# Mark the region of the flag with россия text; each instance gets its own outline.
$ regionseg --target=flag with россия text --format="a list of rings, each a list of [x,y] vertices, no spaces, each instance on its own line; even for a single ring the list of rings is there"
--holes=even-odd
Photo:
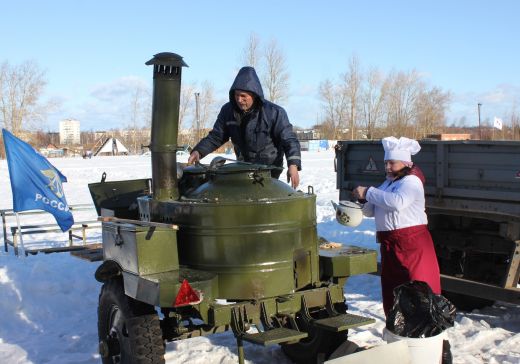
[[[44,157],[37,152],[32,146],[16,137],[5,129],[1,129],[4,143],[10,178],[13,198],[13,211],[16,212],[30,210],[44,210],[52,214],[55,218],[62,231],[68,230],[74,223],[73,216],[66,201],[63,189],[62,183],[67,181],[66,177],[57,169]]]

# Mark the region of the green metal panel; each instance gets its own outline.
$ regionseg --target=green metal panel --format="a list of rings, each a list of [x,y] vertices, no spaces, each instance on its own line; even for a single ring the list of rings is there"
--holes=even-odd
[[[322,277],[347,277],[359,274],[371,273],[377,271],[377,252],[374,250],[350,246],[333,249],[323,249],[319,251],[320,265],[322,272]]]
[[[370,324],[375,322],[375,319],[363,317],[364,316],[355,315],[346,313],[340,315],[317,320],[313,322],[313,325],[321,328],[328,331],[338,332],[365,325]]]
[[[344,293],[342,288],[337,285],[331,285],[323,287],[303,290],[292,294],[271,298],[267,298],[251,301],[246,301],[229,304],[222,304],[215,302],[210,303],[209,310],[209,318],[208,325],[215,326],[229,325],[231,322],[231,312],[233,308],[239,308],[243,311],[245,311],[250,322],[257,324],[261,322],[261,306],[265,307],[265,314],[269,317],[283,315],[294,315],[302,309],[302,298],[304,296],[309,310],[314,311],[321,309],[325,309],[327,302],[327,296],[329,295],[333,304],[344,303]]]
[[[174,303],[182,283],[186,279],[192,288],[202,295],[202,303],[194,305],[204,321],[208,323],[208,305],[214,301],[214,297],[218,294],[218,278],[215,273],[194,270],[180,267],[180,269],[159,273],[139,276],[133,273],[123,272],[125,285],[125,293],[129,296],[151,305],[163,307],[172,307]]]
[[[298,249],[294,251],[294,258],[293,256],[294,266],[295,288],[298,289],[304,288],[312,283],[312,255],[310,250],[306,249]]]
[[[114,260],[121,266],[123,270],[131,273],[144,275],[170,271],[179,269],[179,263],[177,251],[177,244],[176,231],[172,229],[153,227],[147,227],[124,223],[110,222],[105,222],[103,225],[103,248],[105,260]]]
[[[260,345],[266,346],[271,345],[289,342],[297,342],[300,340],[308,337],[307,333],[295,330],[284,328],[277,328],[266,331],[252,334],[245,333],[243,337],[244,340]]]
[[[136,203],[136,199],[140,196],[144,196],[150,193],[150,179],[139,179],[135,180],[130,180],[92,183],[88,185],[92,197],[98,216],[102,216],[101,209],[113,210],[115,216],[119,218],[133,219],[137,219],[139,214]]]

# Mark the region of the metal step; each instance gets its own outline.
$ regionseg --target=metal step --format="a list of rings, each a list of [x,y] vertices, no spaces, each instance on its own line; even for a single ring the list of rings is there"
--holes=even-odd
[[[352,314],[345,313],[337,316],[312,321],[313,325],[328,331],[337,332],[344,331],[348,329],[370,324],[375,322],[374,319]]]
[[[277,328],[269,330],[252,334],[248,333],[244,333],[243,340],[260,345],[266,346],[268,345],[284,343],[291,342],[297,342],[302,339],[307,337],[309,335],[307,333],[294,330],[286,328]]]

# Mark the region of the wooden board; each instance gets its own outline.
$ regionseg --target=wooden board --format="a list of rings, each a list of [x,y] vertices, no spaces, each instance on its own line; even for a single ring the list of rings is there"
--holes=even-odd
[[[102,244],[98,243],[100,244],[93,244],[89,246],[86,246],[85,249],[73,251],[70,252],[71,255],[78,258],[92,262],[100,261],[103,260],[103,255]]]

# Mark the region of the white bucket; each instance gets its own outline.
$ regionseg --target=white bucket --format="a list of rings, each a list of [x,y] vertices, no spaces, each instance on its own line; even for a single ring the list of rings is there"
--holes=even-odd
[[[444,332],[435,336],[426,338],[412,338],[399,336],[384,328],[383,333],[383,339],[388,343],[390,343],[401,340],[406,341],[409,349],[411,364],[437,364],[441,363],[442,359],[443,340],[447,338]]]

